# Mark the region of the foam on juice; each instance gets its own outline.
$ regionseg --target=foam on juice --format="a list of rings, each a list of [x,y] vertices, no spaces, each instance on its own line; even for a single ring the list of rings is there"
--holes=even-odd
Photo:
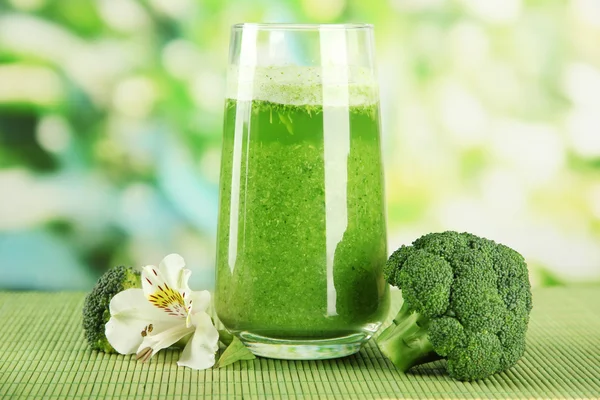
[[[230,69],[226,97],[240,101],[253,101],[260,100],[289,105],[334,106],[356,106],[377,104],[378,100],[378,89],[375,77],[370,69],[359,67],[335,66],[310,67],[294,66],[271,66],[267,67],[257,66],[235,66]]]

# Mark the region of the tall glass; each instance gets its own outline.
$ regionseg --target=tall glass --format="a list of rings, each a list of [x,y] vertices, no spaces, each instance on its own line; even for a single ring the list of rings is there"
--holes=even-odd
[[[285,359],[325,359],[353,354],[377,331],[388,310],[389,294],[382,272],[387,254],[383,179],[380,143],[379,97],[374,68],[372,26],[361,24],[330,25],[268,24],[239,24],[232,27],[221,168],[217,252],[216,310],[221,322],[257,355]]]

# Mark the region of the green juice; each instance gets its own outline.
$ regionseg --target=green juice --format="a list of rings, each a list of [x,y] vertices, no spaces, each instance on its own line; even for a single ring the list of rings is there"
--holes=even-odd
[[[280,104],[267,101],[241,101],[229,99],[226,108],[220,184],[220,210],[218,223],[216,308],[219,318],[230,331],[237,334],[249,333],[274,339],[293,340],[337,338],[362,333],[368,338],[379,326],[388,309],[388,287],[383,278],[382,269],[387,257],[385,216],[379,128],[378,103],[346,107]]]

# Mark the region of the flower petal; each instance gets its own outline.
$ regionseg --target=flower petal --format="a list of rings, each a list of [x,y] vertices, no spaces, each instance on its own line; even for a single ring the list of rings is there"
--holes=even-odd
[[[153,306],[146,298],[142,290],[140,289],[128,289],[116,294],[111,300],[109,306],[110,312],[112,317],[119,316],[117,317],[134,318],[140,316],[153,320],[168,321],[172,319],[172,317]]]
[[[187,284],[191,271],[184,269],[185,265],[184,259],[179,254],[170,254],[162,260],[158,267],[152,265],[148,265],[143,268],[142,275],[142,283],[144,291],[147,296],[155,292],[160,287],[164,288],[169,287],[175,291],[182,292],[190,289]]]
[[[145,266],[142,271],[142,278],[144,294],[149,302],[158,309],[170,315],[179,317],[185,319],[188,315],[189,306],[184,299],[189,294],[181,291],[168,285],[164,278],[163,274],[153,266]]]
[[[181,272],[179,279],[179,285],[178,287],[180,292],[185,299],[186,303],[186,305],[189,305],[189,296],[192,292],[192,291],[189,287],[188,282],[191,275],[192,271],[188,269],[183,269]]]
[[[162,274],[166,282],[172,287],[179,290],[182,285],[182,279],[181,275],[184,270],[185,266],[185,262],[182,256],[178,254],[173,253],[168,255],[163,259],[159,265],[159,270]],[[187,285],[187,279],[186,282]]]
[[[178,319],[171,316],[157,309],[150,304],[145,297],[141,289],[129,289],[119,293],[112,298],[110,304],[110,309],[111,317],[105,327],[105,332],[107,339],[116,351],[122,354],[130,354],[136,351],[143,339],[141,333],[145,328],[151,324],[158,329],[164,329],[164,327],[172,325],[173,322],[178,322]]]
[[[205,290],[201,291],[195,291],[191,293],[190,298],[192,305],[192,313],[197,312],[205,312],[210,305],[211,301],[211,295],[209,291]]]
[[[186,326],[189,327],[194,325],[193,318],[194,314],[206,312],[210,304],[211,298],[210,292],[203,290],[205,291],[191,292],[186,300],[186,304],[188,312],[186,320]]]
[[[199,312],[193,315],[193,322],[196,328],[193,336],[184,349],[178,362],[178,366],[186,366],[191,368],[200,370],[209,368],[213,366],[215,362],[215,354],[218,348],[218,341],[219,335],[217,329],[215,328],[209,315],[204,312]]]
[[[163,348],[169,347],[187,335],[194,332],[194,328],[189,328],[184,324],[182,320],[179,320],[177,324],[172,325],[166,329],[163,330],[155,329],[145,337],[138,348],[138,359],[142,359],[142,361],[146,361]]]
[[[141,278],[142,284],[142,288],[147,298],[154,293],[159,290],[164,290],[169,284],[165,285],[166,281],[165,278],[158,268],[153,265],[148,265],[142,268]]]

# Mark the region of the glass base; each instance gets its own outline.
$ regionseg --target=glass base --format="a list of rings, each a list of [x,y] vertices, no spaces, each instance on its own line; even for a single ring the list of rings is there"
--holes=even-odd
[[[298,340],[276,339],[262,336],[247,332],[239,332],[237,334],[242,342],[247,346],[250,351],[257,356],[269,358],[291,360],[315,360],[330,359],[348,356],[357,353],[361,347],[371,336],[363,333],[359,334],[354,334],[342,337],[329,339],[307,340]]]

